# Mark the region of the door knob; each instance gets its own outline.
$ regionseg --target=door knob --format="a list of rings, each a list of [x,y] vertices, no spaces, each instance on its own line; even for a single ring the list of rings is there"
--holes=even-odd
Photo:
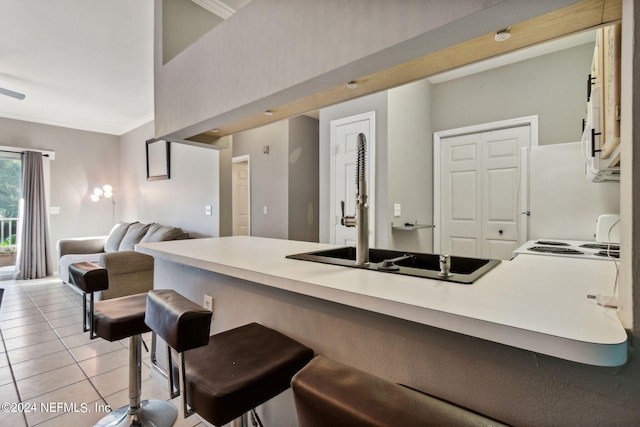
[[[498,230],[498,232],[501,236],[503,234],[503,230]]]

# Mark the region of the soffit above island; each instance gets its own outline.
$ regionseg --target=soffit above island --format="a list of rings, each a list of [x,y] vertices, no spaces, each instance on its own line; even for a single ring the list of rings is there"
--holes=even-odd
[[[451,8],[443,2],[429,5],[429,20],[420,28],[413,16],[426,15],[427,9],[389,10],[388,2],[375,3],[370,9],[358,9],[360,2],[349,3],[354,18],[352,34],[372,33],[372,41],[345,40],[328,49],[322,40],[310,38],[298,43],[287,39],[287,31],[310,34],[295,15],[311,11],[314,19],[305,16],[305,26],[321,26],[326,34],[331,35],[332,24],[323,25],[323,19],[335,22],[335,11],[324,11],[313,2],[295,2],[288,4],[280,25],[274,22],[261,29],[265,40],[262,59],[242,43],[257,43],[255,37],[242,33],[257,15],[279,14],[268,1],[255,0],[162,67],[156,58],[156,135],[170,139],[215,145],[219,138],[351,99],[391,88],[445,71],[588,29],[592,29],[621,19],[621,0],[596,0],[541,2],[503,1],[467,2]],[[380,27],[382,13],[391,17],[384,31],[393,32],[403,26],[408,28],[391,42],[374,30]],[[495,42],[495,31],[510,25],[511,38],[503,42]],[[348,51],[354,46],[364,53],[349,58]],[[233,55],[223,46],[226,42],[236,47]],[[309,64],[299,69],[291,69],[302,60]],[[347,81],[356,81],[357,88],[347,88]],[[338,23],[335,31],[347,31]],[[217,63],[220,56],[228,60]]]

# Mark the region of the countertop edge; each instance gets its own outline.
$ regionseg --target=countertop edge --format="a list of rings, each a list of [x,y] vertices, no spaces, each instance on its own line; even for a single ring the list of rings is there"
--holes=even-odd
[[[486,340],[513,347],[590,365],[610,367],[623,365],[627,360],[627,341],[613,344],[594,343],[579,341],[465,316],[356,293],[342,289],[324,287],[316,284],[194,258],[137,244],[136,251],[150,255],[157,259],[181,264],[257,283],[271,287],[386,315]]]

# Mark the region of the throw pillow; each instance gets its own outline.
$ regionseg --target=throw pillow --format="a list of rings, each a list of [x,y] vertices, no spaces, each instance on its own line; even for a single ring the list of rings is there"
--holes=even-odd
[[[135,244],[139,243],[142,238],[146,233],[149,227],[149,224],[144,224],[138,222],[131,224],[120,244],[119,251],[134,250]]]
[[[155,223],[151,224],[147,232],[144,236],[139,243],[147,243],[167,241],[180,239],[185,233],[181,229],[176,227],[166,226],[159,224]]]
[[[132,223],[120,222],[113,227],[105,243],[104,247],[104,251],[108,253],[114,252],[118,251],[121,243],[131,224]]]

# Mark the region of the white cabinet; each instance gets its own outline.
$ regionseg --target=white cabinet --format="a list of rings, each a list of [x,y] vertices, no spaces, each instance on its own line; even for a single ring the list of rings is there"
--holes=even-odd
[[[621,55],[621,54],[621,24],[611,25],[598,29],[591,72],[591,92],[592,96],[590,100],[592,115],[591,119],[594,126],[595,140],[592,155],[599,154],[601,168],[618,167],[620,162],[619,154],[620,132]]]

